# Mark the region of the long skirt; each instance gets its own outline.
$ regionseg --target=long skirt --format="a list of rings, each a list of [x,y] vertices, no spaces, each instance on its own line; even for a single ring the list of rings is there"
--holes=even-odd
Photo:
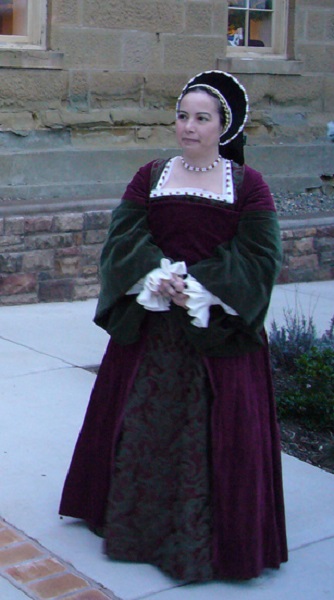
[[[246,579],[258,576],[265,567],[277,568],[287,557],[279,441],[267,348],[236,358],[211,358],[200,356],[191,346],[168,313],[150,315],[145,341],[125,350],[111,342],[102,363],[65,485],[60,513],[87,519],[91,526],[102,529],[105,551],[113,559],[154,564],[178,580],[201,581],[223,578]],[[90,458],[85,468],[86,445],[90,445]]]

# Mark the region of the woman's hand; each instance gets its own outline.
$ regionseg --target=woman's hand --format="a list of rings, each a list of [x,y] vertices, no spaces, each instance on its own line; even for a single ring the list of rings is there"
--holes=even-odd
[[[186,288],[186,284],[183,278],[177,275],[173,274],[170,280],[161,279],[156,293],[166,297],[170,298],[173,303],[186,309],[186,303],[188,296],[183,292]]]
[[[171,297],[171,299],[174,304],[183,308],[186,309],[188,308],[186,304],[189,297],[189,296],[181,292],[176,292],[174,296]]]

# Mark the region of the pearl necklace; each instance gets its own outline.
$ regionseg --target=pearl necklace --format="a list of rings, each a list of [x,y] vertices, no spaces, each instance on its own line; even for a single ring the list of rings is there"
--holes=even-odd
[[[190,165],[185,161],[183,157],[181,157],[182,164],[185,169],[190,171],[201,172],[205,172],[209,171],[213,169],[219,164],[221,160],[221,156],[219,156],[213,163],[206,167],[198,167],[191,165]]]

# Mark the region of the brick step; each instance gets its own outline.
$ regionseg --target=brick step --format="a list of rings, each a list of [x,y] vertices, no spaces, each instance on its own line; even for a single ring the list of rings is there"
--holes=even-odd
[[[111,591],[106,589],[77,571],[73,566],[59,558],[28,536],[0,518],[0,576],[4,577],[8,582],[34,600],[41,600],[49,598],[63,600],[116,600]]]

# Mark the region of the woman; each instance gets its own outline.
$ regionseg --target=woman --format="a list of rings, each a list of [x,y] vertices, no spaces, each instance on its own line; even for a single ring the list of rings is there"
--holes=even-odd
[[[196,76],[187,83],[177,102],[176,135],[183,154],[166,161],[157,160],[142,167],[128,186],[121,203],[115,211],[101,258],[101,291],[94,321],[112,336],[100,368],[63,491],[60,514],[84,519],[105,538],[105,552],[113,559],[153,563],[176,578],[192,582],[223,578],[247,579],[258,576],[265,567],[277,568],[287,557],[279,439],[273,395],[267,342],[263,325],[275,279],[282,263],[279,229],[271,194],[259,173],[244,165],[242,132],[247,116],[248,104],[245,90],[231,74],[211,70]]]

